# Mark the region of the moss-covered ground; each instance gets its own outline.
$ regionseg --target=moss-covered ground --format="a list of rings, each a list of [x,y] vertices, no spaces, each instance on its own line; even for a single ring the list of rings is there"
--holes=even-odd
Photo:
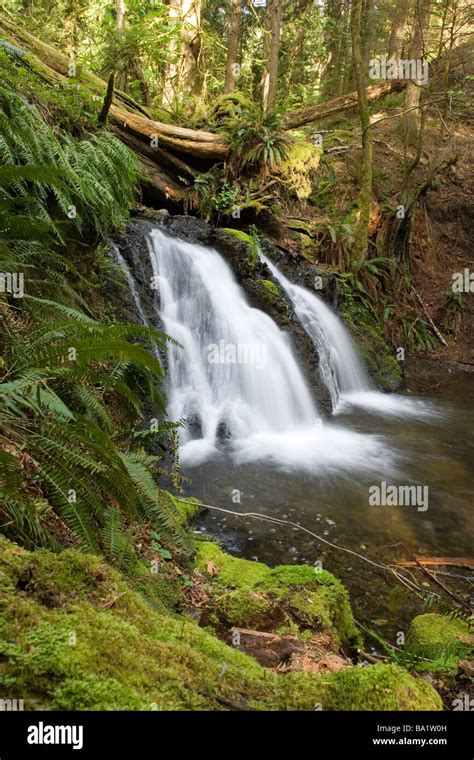
[[[323,677],[304,672],[279,675],[260,666],[253,658],[228,645],[190,619],[170,610],[167,597],[151,606],[122,573],[105,563],[101,557],[68,550],[58,555],[42,550],[31,553],[0,537],[0,598],[2,610],[0,632],[0,693],[3,698],[23,698],[27,709],[96,710],[216,710],[233,708],[269,710],[358,709],[367,710],[440,709],[440,700],[436,692],[426,683],[396,665],[350,667]],[[271,589],[303,588],[310,579],[305,568],[280,568],[272,571],[260,564],[229,558],[225,566],[221,556],[205,546],[200,548],[198,564],[211,561],[222,565],[215,584],[233,583],[235,590],[248,591],[258,584],[264,593]],[[326,574],[308,583],[313,590],[337,587],[331,576]]]

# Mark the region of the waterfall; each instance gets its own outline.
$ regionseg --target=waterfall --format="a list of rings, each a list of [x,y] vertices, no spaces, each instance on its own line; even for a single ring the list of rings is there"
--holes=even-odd
[[[343,394],[363,392],[371,389],[369,380],[347,329],[341,320],[323,300],[306,289],[290,282],[267,257],[261,254],[262,259],[285,291],[293,305],[296,316],[312,340],[319,358],[319,363],[321,377],[329,392],[334,410],[337,406]]]
[[[168,419],[185,421],[180,433],[180,454],[182,464],[193,466],[229,452],[237,463],[249,463],[264,459],[290,469],[331,470],[370,468],[372,462],[381,456],[389,457],[379,438],[327,425],[322,420],[287,337],[269,316],[249,305],[229,266],[216,250],[169,236],[156,227],[146,234],[157,304],[164,331],[176,341],[167,346]]]
[[[171,419],[186,419],[188,423],[181,436],[183,455],[200,451],[205,454],[214,448],[220,436],[237,441],[247,439],[256,434],[276,434],[295,429],[318,417],[318,412],[287,339],[270,317],[259,310],[249,306],[228,265],[215,250],[169,237],[157,228],[150,233],[150,253],[155,285],[159,295],[160,313],[164,331],[181,345],[170,345],[168,351],[168,412]]]
[[[312,340],[319,358],[320,375],[330,394],[333,412],[341,412],[349,406],[357,406],[386,415],[400,416],[411,415],[425,418],[433,415],[432,406],[420,400],[410,399],[399,395],[382,393],[374,389],[363,366],[348,330],[339,316],[320,298],[307,289],[290,282],[264,254],[260,253],[261,260],[266,263],[274,277],[278,281],[292,303],[296,316]]]

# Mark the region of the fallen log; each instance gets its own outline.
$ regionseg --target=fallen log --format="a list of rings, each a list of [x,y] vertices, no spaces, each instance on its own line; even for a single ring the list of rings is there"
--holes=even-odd
[[[229,147],[218,136],[211,133],[192,130],[161,123],[130,112],[119,106],[112,105],[110,109],[110,115],[115,122],[128,131],[140,138],[145,139],[149,145],[151,140],[155,140],[158,146],[167,146],[179,153],[183,153],[197,158],[213,160],[223,160],[228,157]]]
[[[313,106],[309,106],[299,110],[283,115],[280,122],[281,127],[286,130],[296,129],[329,116],[352,109],[358,105],[357,93],[354,91],[344,95],[333,99],[324,103]],[[372,102],[381,98],[393,92],[401,91],[406,85],[405,81],[397,80],[370,85],[367,89],[367,98],[368,102]]]
[[[145,186],[156,197],[159,202],[166,201],[171,201],[175,204],[180,204],[184,196],[184,188],[176,182],[152,161],[146,157],[139,155],[143,175],[145,176]]]

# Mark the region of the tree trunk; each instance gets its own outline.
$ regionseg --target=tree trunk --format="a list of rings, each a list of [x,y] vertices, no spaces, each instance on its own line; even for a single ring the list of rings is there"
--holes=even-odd
[[[268,112],[274,109],[277,93],[277,84],[279,57],[282,9],[281,0],[269,0],[266,17],[266,24],[264,46],[264,56],[266,60],[266,65],[262,77],[261,85],[262,105],[264,111]]]
[[[398,60],[402,57],[405,28],[407,23],[409,8],[409,0],[396,0],[393,16],[390,36],[388,50],[388,58],[392,58]]]
[[[416,0],[412,31],[412,41],[409,50],[409,60],[419,60],[423,58],[425,49],[426,35],[429,27],[430,13],[430,0]],[[408,144],[412,145],[416,144],[418,135],[419,113],[419,107],[421,96],[421,85],[415,80],[410,80],[407,85],[407,90],[405,100],[405,109],[407,112],[404,118],[406,139]]]
[[[125,26],[125,5],[124,0],[115,0],[116,14],[116,27],[117,35],[120,40],[123,38]],[[122,89],[126,89],[126,73],[117,64],[117,59],[114,64],[116,71],[115,77],[117,86]]]
[[[361,34],[362,58],[363,64],[366,68],[370,59],[370,54],[372,46],[373,32],[373,26],[374,20],[373,16],[374,10],[374,0],[363,0],[361,22]]]
[[[224,93],[230,93],[234,91],[237,77],[237,61],[240,30],[241,4],[241,0],[230,0],[230,6],[228,20],[229,32]]]
[[[325,42],[327,54],[327,61],[324,84],[322,90],[324,97],[340,94],[342,88],[341,77],[342,73],[340,64],[342,49],[341,35],[343,31],[343,0],[329,0],[326,4],[326,12],[329,22]]]
[[[197,61],[200,49],[201,13],[201,0],[170,0],[169,11],[170,25],[180,24],[180,42],[175,43],[171,46],[169,51],[174,58],[166,67],[165,76],[165,83],[163,91],[163,105],[172,105],[180,88],[189,92],[194,92],[197,78]]]
[[[138,57],[134,57],[132,63],[132,72],[139,84],[142,97],[145,106],[150,106],[150,93],[148,85],[142,67],[141,63]]]
[[[118,32],[119,37],[123,36],[124,28],[125,5],[124,0],[115,0],[116,8],[117,34]]]
[[[99,124],[106,125],[109,111],[112,103],[114,92],[115,79],[115,75],[113,71],[109,75],[106,94],[102,108],[98,117]]]
[[[358,202],[359,209],[354,231],[354,240],[352,268],[359,269],[367,257],[368,249],[368,230],[372,197],[372,134],[370,126],[370,119],[367,96],[367,67],[363,55],[363,45],[361,29],[362,5],[362,0],[354,0],[352,10],[351,27],[354,68],[357,89],[359,112],[362,135],[362,150],[361,183]]]

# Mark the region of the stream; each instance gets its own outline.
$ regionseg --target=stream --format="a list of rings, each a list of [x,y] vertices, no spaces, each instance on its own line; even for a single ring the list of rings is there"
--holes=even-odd
[[[223,257],[213,249],[174,238],[156,227],[149,232],[147,241],[154,282],[156,305],[164,330],[178,342],[169,345],[167,355],[168,417],[185,422],[180,434],[181,473],[185,476],[184,493],[227,511],[259,513],[301,525],[316,536],[291,527],[209,510],[201,518],[195,532],[217,538],[230,553],[274,564],[310,563],[333,572],[348,587],[356,619],[394,643],[397,631],[404,631],[421,604],[415,596],[399,593],[404,590],[382,566],[413,555],[467,557],[472,553],[472,528],[474,421],[468,375],[445,375],[430,387],[413,381],[403,394],[384,394],[373,388],[344,323],[319,296],[288,281],[272,262],[261,256],[293,307],[295,316],[312,339],[321,377],[331,399],[332,413],[324,416],[312,396],[290,340],[266,313],[251,307]],[[142,322],[144,317],[130,271],[126,274]],[[397,493],[393,504],[387,496],[387,489]]]

